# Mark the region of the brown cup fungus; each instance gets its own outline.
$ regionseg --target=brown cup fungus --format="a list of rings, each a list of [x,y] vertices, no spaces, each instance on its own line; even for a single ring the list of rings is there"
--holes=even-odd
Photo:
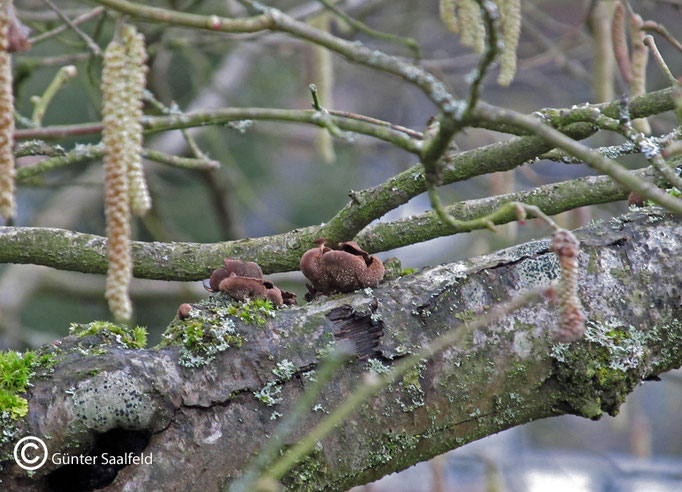
[[[308,287],[310,291],[310,297],[317,295],[327,295],[335,293],[345,293],[364,288],[376,286],[382,279],[384,275],[384,267],[381,261],[376,256],[367,254],[355,241],[343,242],[338,244],[339,250],[334,250],[325,246],[326,240],[321,238],[314,241],[315,247],[307,251],[301,258],[300,267],[303,273],[312,285]]]
[[[290,305],[296,304],[296,295],[290,292],[282,291],[271,282],[262,279],[262,271],[258,264],[229,258],[223,259],[224,267],[214,270],[205,289],[214,292],[225,292],[239,302],[246,302],[256,299],[270,300],[275,307],[285,304]]]

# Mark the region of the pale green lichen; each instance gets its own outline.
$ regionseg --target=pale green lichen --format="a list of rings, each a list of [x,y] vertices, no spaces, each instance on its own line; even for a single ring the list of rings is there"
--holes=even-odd
[[[222,318],[214,317],[209,320],[191,317],[173,326],[163,335],[161,345],[166,346],[177,344],[181,346],[178,363],[183,366],[196,368],[207,364],[214,360],[215,355],[226,350],[231,347],[241,347],[245,339],[237,333],[234,322],[229,318]]]
[[[638,367],[642,362],[646,354],[646,346],[649,341],[654,340],[657,335],[655,329],[647,331],[637,330],[632,324],[626,327],[618,319],[612,319],[604,322],[598,322],[591,320],[586,323],[586,330],[584,336],[584,340],[591,342],[605,349],[606,360],[602,361],[607,368],[624,371]],[[568,362],[567,353],[571,344],[555,344],[552,348],[551,354],[558,362]]]
[[[252,392],[257,399],[267,406],[273,406],[282,402],[282,397],[278,396],[281,392],[282,387],[275,384],[277,383],[270,381],[262,388],[256,392]]]
[[[377,374],[386,374],[390,372],[390,367],[384,364],[380,361],[376,359],[369,359],[367,362],[367,368],[371,371]]]
[[[114,342],[127,348],[134,349],[141,349],[145,347],[147,342],[147,331],[145,327],[137,326],[132,328],[122,324],[116,324],[104,321],[94,321],[87,324],[83,324],[71,323],[69,330],[69,334],[79,337],[83,337],[91,335],[100,335],[104,340]]]
[[[276,368],[271,371],[282,381],[286,381],[290,380],[293,375],[297,372],[297,367],[290,361],[286,359],[278,362]]]
[[[424,393],[420,383],[420,379],[423,371],[426,367],[426,360],[422,360],[419,364],[405,373],[399,384],[404,394],[396,398],[396,401],[404,412],[409,412],[425,405]]]

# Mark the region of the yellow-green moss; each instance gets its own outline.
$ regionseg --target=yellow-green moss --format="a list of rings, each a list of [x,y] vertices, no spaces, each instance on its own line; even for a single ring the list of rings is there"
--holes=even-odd
[[[145,348],[147,341],[147,331],[145,327],[136,326],[132,328],[122,324],[116,324],[104,321],[94,321],[87,324],[80,324],[72,323],[70,327],[70,334],[78,337],[82,337],[90,335],[100,335],[106,340],[119,343],[130,349],[140,349]]]
[[[253,324],[257,326],[264,326],[268,320],[265,318],[273,318],[275,315],[275,308],[270,300],[255,299],[248,302],[237,305],[233,305],[227,308],[227,314],[236,317],[246,324]]]
[[[0,353],[0,414],[8,416],[12,419],[18,419],[24,417],[28,412],[28,403],[26,399],[19,396],[19,393],[23,393],[29,385],[29,381],[34,373],[34,368],[38,361],[35,353],[29,351],[22,354],[14,351],[7,351]]]

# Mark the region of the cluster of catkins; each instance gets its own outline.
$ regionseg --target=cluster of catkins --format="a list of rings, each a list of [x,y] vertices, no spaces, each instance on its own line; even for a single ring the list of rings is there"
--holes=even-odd
[[[453,33],[460,35],[462,45],[472,48],[476,54],[482,54],[485,48],[486,35],[485,28],[479,4],[476,0],[440,0],[439,10],[441,19],[446,27]],[[499,10],[499,20],[501,31],[501,38],[503,45],[500,56],[500,72],[498,78],[498,85],[507,86],[513,81],[516,70],[516,51],[519,41],[521,26],[521,0],[494,0]]]
[[[105,296],[114,315],[120,321],[129,321],[132,314],[132,305],[127,291],[132,277],[132,256],[130,242],[130,210],[142,215],[152,206],[142,171],[141,157],[142,143],[142,94],[145,86],[147,57],[143,37],[131,25],[122,25],[116,38],[110,43],[105,51],[102,77],[103,125],[102,139],[105,149],[104,165],[105,175],[105,211],[107,228],[109,265],[107,275]]]

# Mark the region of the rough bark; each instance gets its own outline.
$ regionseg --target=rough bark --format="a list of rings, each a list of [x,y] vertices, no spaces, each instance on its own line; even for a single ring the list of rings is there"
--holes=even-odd
[[[247,325],[233,318],[236,345],[217,354],[212,362],[192,369],[178,365],[181,347],[129,350],[114,341],[106,344],[101,336],[67,337],[56,351],[59,362],[50,369],[39,371],[28,394],[29,416],[8,426],[6,419],[0,452],[2,485],[7,490],[50,490],[64,473],[73,487],[80,476],[75,472],[50,462],[30,476],[10,459],[15,441],[28,434],[46,438],[50,453],[79,454],[114,440],[121,448],[153,454],[153,464],[125,466],[105,490],[195,490],[198,483],[207,491],[221,490],[241,471],[276,428],[279,414],[285,415],[304,390],[323,350],[339,338],[353,339],[358,355],[336,375],[320,396],[315,411],[310,412],[287,441],[293,444],[355,389],[368,369],[381,370],[450,329],[466,329],[466,322],[489,307],[533,287],[548,285],[558,276],[558,262],[545,239],[462,262],[437,266],[381,284],[378,288],[319,300],[305,306],[279,310],[264,326]],[[568,413],[596,419],[604,412],[615,414],[629,392],[639,383],[682,364],[682,270],[679,266],[682,220],[658,209],[643,209],[605,223],[594,224],[580,232],[580,292],[589,320],[586,338],[570,345],[553,344],[548,332],[556,322],[555,310],[548,300],[520,309],[484,330],[473,333],[462,346],[450,347],[368,402],[320,443],[314,453],[285,477],[284,483],[293,490],[343,490],[401,469],[477,439],[532,420]],[[213,313],[230,303],[220,294],[195,306],[198,317],[170,323],[173,331],[188,323],[231,324]],[[270,407],[254,396],[270,382],[282,400]],[[290,380],[272,372],[286,360],[296,367]],[[98,469],[93,471],[103,477],[107,470]]]

